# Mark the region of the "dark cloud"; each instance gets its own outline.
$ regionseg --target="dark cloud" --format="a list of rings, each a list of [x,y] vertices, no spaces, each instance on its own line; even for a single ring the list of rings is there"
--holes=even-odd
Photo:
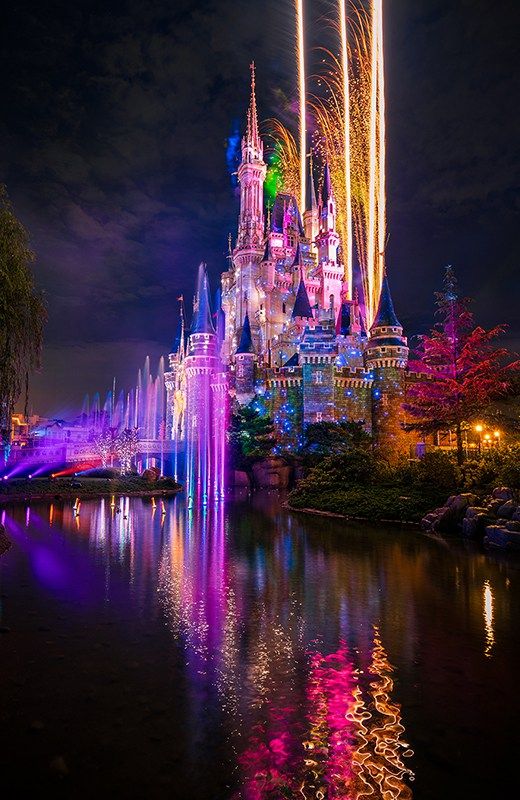
[[[35,404],[47,409],[55,394],[71,403],[85,392],[109,386],[114,373],[120,385],[130,382],[147,349],[153,356],[167,351],[174,332],[177,295],[190,296],[197,261],[206,260],[215,281],[224,264],[227,234],[236,224],[237,206],[226,163],[226,139],[247,106],[249,60],[258,63],[259,107],[264,118],[279,112],[294,90],[291,2],[238,0],[115,2],[40,3],[19,1],[2,22],[2,114],[0,129],[0,179],[6,182],[18,212],[30,231],[38,255],[37,276],[48,297],[50,315],[44,371],[35,381]],[[480,0],[399,0],[386,4],[388,129],[389,263],[396,302],[403,320],[413,329],[424,327],[431,314],[431,297],[445,263],[454,262],[466,292],[476,297],[476,311],[485,323],[516,319],[518,248],[517,234],[519,167],[517,148],[517,3]],[[318,22],[330,6],[318,0],[308,4],[310,42],[319,43],[323,28]]]

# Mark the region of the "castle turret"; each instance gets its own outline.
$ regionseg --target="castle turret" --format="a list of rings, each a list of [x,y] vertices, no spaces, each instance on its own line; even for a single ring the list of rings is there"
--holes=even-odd
[[[244,404],[250,402],[254,395],[254,372],[255,356],[248,313],[246,311],[239,344],[235,356],[235,378],[236,396],[239,403]]]
[[[184,361],[184,366],[186,377],[186,445],[187,491],[192,501],[198,495],[204,503],[210,495],[221,491],[219,476],[223,475],[222,446],[215,448],[217,433],[222,440],[222,421],[217,399],[222,397],[222,388],[226,384],[218,354],[217,337],[212,319],[209,296],[209,283],[205,265],[201,264],[199,268],[196,296],[188,346],[188,353]]]
[[[259,135],[255,89],[255,66],[251,63],[251,95],[247,118],[246,132],[242,140],[242,160],[237,172],[240,185],[240,207],[237,242],[233,255],[233,262],[235,269],[235,279],[237,313],[235,322],[237,330],[242,327],[246,311],[245,301],[249,302],[249,310],[255,326],[258,307],[257,284],[259,277],[259,269],[264,250],[264,232],[263,187],[267,168],[263,158],[263,144]]]
[[[370,331],[369,341],[365,350],[365,364],[373,375],[372,398],[372,428],[375,447],[390,461],[395,461],[399,456],[407,453],[407,438],[403,429],[404,415],[402,405],[404,400],[405,378],[409,351],[406,338],[403,334],[403,329],[395,312],[386,273],[383,280],[378,310]]]

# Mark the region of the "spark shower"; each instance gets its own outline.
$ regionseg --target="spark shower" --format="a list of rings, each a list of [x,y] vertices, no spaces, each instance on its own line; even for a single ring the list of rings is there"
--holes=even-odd
[[[383,0],[337,0],[335,17],[329,21],[337,41],[339,54],[321,47],[322,67],[320,74],[307,76],[304,40],[305,22],[303,0],[294,0],[296,55],[298,86],[298,139],[278,120],[274,121],[272,135],[275,141],[280,179],[283,189],[300,198],[300,208],[305,207],[308,156],[317,155],[322,164],[328,162],[338,210],[338,219],[346,281],[351,286],[353,268],[357,261],[364,301],[366,327],[370,328],[376,313],[385,267],[386,225],[384,50],[383,35]],[[312,128],[311,143],[307,137]]]

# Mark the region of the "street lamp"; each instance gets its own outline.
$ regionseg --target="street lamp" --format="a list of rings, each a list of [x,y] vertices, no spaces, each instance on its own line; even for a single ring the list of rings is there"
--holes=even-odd
[[[481,454],[482,446],[482,434],[483,428],[482,424],[476,424],[475,427],[475,431],[477,432],[478,436],[478,447],[479,455]]]
[[[497,447],[501,446],[500,445],[500,439],[501,433],[499,430],[495,430],[493,434]]]

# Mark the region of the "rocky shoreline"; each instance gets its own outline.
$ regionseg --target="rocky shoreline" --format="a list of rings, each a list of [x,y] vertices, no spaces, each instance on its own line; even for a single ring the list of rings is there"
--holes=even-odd
[[[520,551],[520,506],[514,490],[508,487],[496,487],[490,495],[481,499],[476,494],[466,493],[450,496],[445,505],[431,511],[421,520],[421,528],[425,531],[455,535],[474,540],[487,546],[510,550]]]

